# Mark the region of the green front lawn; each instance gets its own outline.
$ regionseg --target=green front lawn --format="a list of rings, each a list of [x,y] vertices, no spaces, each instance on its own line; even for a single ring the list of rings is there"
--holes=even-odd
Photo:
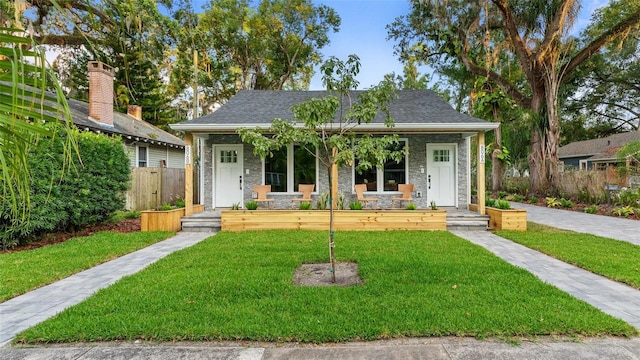
[[[34,289],[51,283],[76,273],[142,248],[167,238],[174,234],[169,232],[139,232],[126,234],[110,232],[102,232],[86,237],[73,238],[62,243],[26,251],[0,254],[0,303]]]
[[[566,262],[614,280],[625,283],[640,290],[640,246],[635,245],[627,242],[559,229],[529,222],[527,232],[503,231],[495,232],[500,236],[534,249]]]
[[[510,265],[485,250],[447,232],[390,231],[384,232],[337,232],[336,237],[336,255],[339,261],[357,261],[364,285],[349,287],[299,287],[292,284],[293,271],[302,263],[326,262],[328,255],[326,231],[263,231],[238,233],[222,232],[194,246],[168,256],[135,275],[127,277],[83,302],[17,336],[18,342],[55,342],[146,339],[151,340],[250,340],[318,342],[379,339],[408,336],[476,336],[593,335],[637,335],[637,330],[622,321],[607,315],[559,290],[540,281],[528,272]]]

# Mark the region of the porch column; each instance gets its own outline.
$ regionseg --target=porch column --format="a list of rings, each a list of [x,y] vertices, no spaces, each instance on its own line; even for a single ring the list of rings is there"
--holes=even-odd
[[[338,186],[338,170],[336,165],[335,162],[332,166],[331,170],[332,182],[332,191],[331,195],[332,201],[330,206],[334,209],[337,209]],[[332,156],[335,160],[335,157],[338,151],[336,148],[332,148]]]
[[[485,184],[485,133],[481,131],[478,135],[478,148],[477,171],[477,192],[478,210],[479,214],[484,215],[486,214],[485,205],[485,191],[486,193]]]
[[[185,141],[185,207],[185,216],[191,216],[193,211],[193,177],[192,160],[192,156],[191,152],[193,140],[193,134],[190,132],[186,132]]]

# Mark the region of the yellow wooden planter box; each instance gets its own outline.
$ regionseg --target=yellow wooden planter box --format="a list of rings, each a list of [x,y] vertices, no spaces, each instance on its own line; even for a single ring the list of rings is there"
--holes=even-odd
[[[490,217],[489,228],[497,230],[513,230],[526,231],[527,227],[527,219],[526,210],[520,209],[508,209],[504,210],[491,207],[486,207],[486,212]]]
[[[334,226],[336,231],[353,230],[446,230],[446,210],[335,210]],[[282,229],[327,230],[329,226],[329,210],[229,210],[221,212],[221,222],[222,230],[231,231]]]
[[[171,231],[176,232],[182,230],[181,219],[185,214],[185,208],[178,208],[164,211],[148,210],[141,212],[141,231]],[[198,213],[204,211],[204,205],[193,205],[192,213]]]

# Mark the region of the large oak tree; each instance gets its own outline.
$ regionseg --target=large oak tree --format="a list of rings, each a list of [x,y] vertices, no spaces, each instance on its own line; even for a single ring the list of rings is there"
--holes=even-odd
[[[580,44],[571,34],[581,3],[577,0],[463,0],[413,0],[410,14],[398,18],[389,28],[391,38],[397,40],[397,49],[401,57],[418,53],[425,60],[437,61],[453,65],[462,64],[467,71],[479,77],[484,77],[497,86],[520,107],[528,111],[532,120],[530,153],[528,159],[532,191],[541,193],[558,180],[557,154],[560,138],[560,120],[558,96],[561,87],[579,67],[609,44],[625,39],[629,34],[637,33],[640,20],[640,4],[635,0],[613,0],[611,6],[616,5],[619,10],[607,26],[593,33],[591,38]],[[523,74],[523,78],[514,80],[505,76],[504,62],[491,62],[494,53],[504,54]],[[617,6],[623,2],[626,6]]]

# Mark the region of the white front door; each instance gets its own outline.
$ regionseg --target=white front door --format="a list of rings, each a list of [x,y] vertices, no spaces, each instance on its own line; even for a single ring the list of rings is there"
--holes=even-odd
[[[427,202],[435,201],[437,206],[456,206],[456,158],[456,146],[453,144],[427,144]]]
[[[230,207],[235,203],[243,204],[243,189],[245,185],[243,180],[243,162],[242,145],[216,145],[213,152],[215,168],[214,171],[215,175],[214,190],[214,207]]]

